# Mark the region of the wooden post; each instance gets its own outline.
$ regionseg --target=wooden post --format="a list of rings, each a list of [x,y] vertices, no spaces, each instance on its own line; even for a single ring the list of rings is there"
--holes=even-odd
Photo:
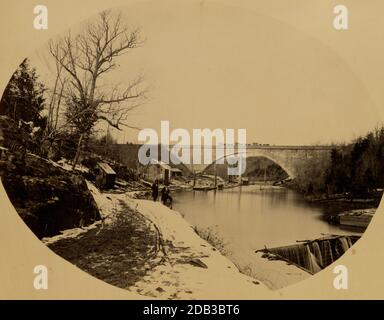
[[[266,172],[267,168],[265,166],[264,175],[264,185],[266,185]]]
[[[242,172],[241,174],[242,170],[242,161],[241,154],[238,161],[238,166],[240,171],[239,180],[239,185],[242,186]]]
[[[214,173],[215,171],[214,175],[215,173],[214,182],[214,188],[217,189],[217,166],[215,161],[214,163]]]

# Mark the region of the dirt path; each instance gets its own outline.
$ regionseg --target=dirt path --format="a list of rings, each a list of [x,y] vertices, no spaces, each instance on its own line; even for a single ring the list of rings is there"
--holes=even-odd
[[[99,224],[97,227],[80,234],[74,237],[60,239],[48,245],[49,248],[62,257],[96,278],[121,288],[126,288],[134,284],[145,275],[147,271],[155,267],[159,262],[157,255],[159,249],[158,238],[158,234],[155,228],[143,217],[127,207],[122,200],[115,201],[116,206],[113,218],[110,223]]]
[[[82,229],[71,229],[60,235],[44,241],[50,249],[89,274],[112,285],[125,289],[139,296],[167,299],[252,299],[270,294],[269,289],[260,282],[239,272],[236,266],[208,243],[199,237],[181,215],[158,202],[134,199],[128,193],[100,193],[91,183],[89,187],[98,205],[103,221]]]

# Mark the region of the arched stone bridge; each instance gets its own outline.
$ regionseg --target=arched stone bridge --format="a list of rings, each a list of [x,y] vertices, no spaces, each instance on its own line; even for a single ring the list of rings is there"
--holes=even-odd
[[[302,169],[311,165],[311,166],[323,164],[330,160],[331,150],[339,147],[335,146],[291,146],[247,145],[246,154],[247,158],[260,157],[266,157],[282,167],[291,178],[295,178],[300,171]],[[123,145],[114,145],[121,154],[121,161],[129,167],[137,168],[139,144],[125,144]],[[186,174],[190,174],[194,172],[206,172],[212,164],[185,164],[178,166],[186,172]],[[216,159],[216,149],[212,148],[212,159]],[[192,146],[190,153],[192,157]]]
[[[253,146],[246,146],[246,158],[265,157],[271,160],[280,166],[288,174],[290,178],[295,178],[301,169],[302,169],[309,165],[316,165],[330,161],[331,154],[331,150],[335,148],[335,146],[273,146],[259,145]],[[192,171],[205,172],[214,165],[214,162],[211,164],[185,165]],[[211,158],[215,159],[215,149]]]

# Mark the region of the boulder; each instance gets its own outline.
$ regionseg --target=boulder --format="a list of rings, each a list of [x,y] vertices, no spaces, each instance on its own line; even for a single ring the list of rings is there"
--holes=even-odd
[[[87,187],[84,177],[80,174],[67,171],[52,162],[29,153],[8,151],[7,156],[3,170],[2,181],[9,198],[18,213],[23,220],[38,238],[47,237],[59,234],[61,230],[88,225],[100,219],[100,213],[91,193]]]

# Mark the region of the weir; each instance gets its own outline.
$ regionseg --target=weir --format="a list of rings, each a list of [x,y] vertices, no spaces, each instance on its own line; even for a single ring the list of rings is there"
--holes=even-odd
[[[331,264],[343,255],[360,237],[358,236],[331,236],[318,239],[306,241],[302,243],[292,245],[273,248],[266,248],[258,251],[273,255],[272,256],[268,255],[266,257],[274,259],[281,259],[291,263],[299,267],[312,274],[317,273]]]

